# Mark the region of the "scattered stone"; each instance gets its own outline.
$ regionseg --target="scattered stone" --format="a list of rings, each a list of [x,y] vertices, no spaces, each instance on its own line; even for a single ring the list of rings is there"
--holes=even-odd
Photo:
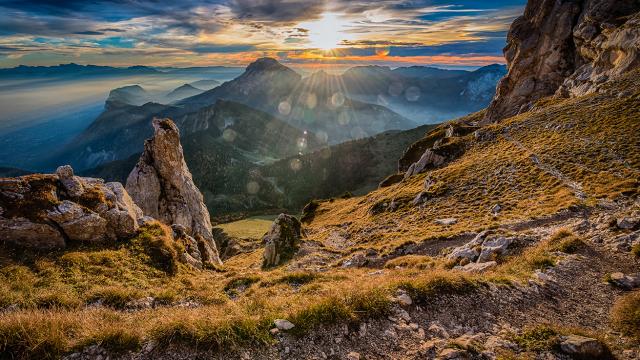
[[[619,229],[628,230],[632,230],[640,226],[640,218],[636,217],[626,217],[616,220],[616,224]]]
[[[295,253],[299,248],[301,240],[301,223],[293,216],[285,214],[280,214],[276,219],[268,233],[264,236],[262,240],[265,245],[262,267],[265,268],[276,266],[292,258]]]
[[[446,329],[439,324],[437,323],[432,323],[427,330],[431,334],[440,338],[449,338],[450,336]]]
[[[402,293],[395,298],[396,301],[403,306],[409,306],[412,304],[412,300],[410,296],[409,297],[406,293]]]
[[[457,266],[453,268],[459,270],[474,273],[478,273],[483,272],[489,269],[497,267],[497,262],[495,261],[488,261],[490,262],[478,263],[470,263],[463,266]]]
[[[447,226],[453,225],[457,223],[457,219],[455,218],[445,218],[441,219],[436,219],[435,222],[436,223],[440,225]]]
[[[621,288],[627,290],[631,290],[640,287],[640,273],[626,275],[620,272],[610,274],[608,281],[613,285]]]
[[[502,206],[499,204],[495,204],[491,209],[493,216],[497,216],[501,211],[502,210]]]
[[[468,359],[468,355],[467,351],[461,349],[445,348],[438,353],[437,359],[448,360]]]
[[[481,263],[493,260],[494,256],[503,254],[511,243],[513,238],[508,238],[500,236],[500,237],[489,238],[485,240],[482,244],[482,249],[477,261]]]
[[[347,360],[359,360],[360,358],[360,354],[356,352],[349,352],[347,355]]]
[[[562,352],[576,357],[596,359],[605,354],[605,349],[602,343],[596,339],[575,335],[571,335],[566,337],[561,341],[560,346]]]
[[[295,325],[289,321],[285,319],[276,319],[275,321],[274,319],[274,324],[278,330],[285,331],[290,330],[295,327]]]

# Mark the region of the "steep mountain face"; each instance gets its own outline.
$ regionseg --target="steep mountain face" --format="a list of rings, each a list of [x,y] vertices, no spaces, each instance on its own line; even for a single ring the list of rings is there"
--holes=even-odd
[[[289,95],[301,78],[299,74],[271,58],[262,58],[249,65],[243,74],[231,81],[225,83],[218,87],[199,95],[180,101],[179,105],[192,109],[210,105],[219,99],[228,100],[244,103],[265,111],[274,112],[281,99]]]
[[[509,73],[499,84],[495,98],[489,107],[484,122],[490,122],[506,118],[529,109],[536,100],[554,94],[558,96],[576,96],[599,91],[607,81],[640,66],[639,50],[640,44],[640,19],[638,13],[640,6],[637,0],[590,0],[574,1],[537,0],[528,2],[524,15],[513,22],[508,37],[508,44],[504,51],[509,67]]]

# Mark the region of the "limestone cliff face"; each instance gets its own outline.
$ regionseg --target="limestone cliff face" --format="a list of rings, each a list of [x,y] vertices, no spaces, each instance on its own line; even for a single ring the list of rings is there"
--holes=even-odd
[[[597,91],[610,79],[634,69],[640,66],[640,0],[529,0],[523,16],[515,20],[509,32],[504,52],[509,68],[508,74],[499,83],[495,97],[488,109],[484,122],[497,121],[528,110],[536,100],[550,95],[565,96],[578,96]]]
[[[185,162],[178,129],[173,121],[166,119],[153,119],[154,136],[145,142],[144,151],[136,166],[128,177],[126,185],[127,190],[135,202],[145,214],[168,224],[177,224],[184,227],[185,233],[195,238],[204,261],[214,265],[220,264],[220,260],[212,234],[209,212],[204,204],[202,195],[194,183],[190,172]]]

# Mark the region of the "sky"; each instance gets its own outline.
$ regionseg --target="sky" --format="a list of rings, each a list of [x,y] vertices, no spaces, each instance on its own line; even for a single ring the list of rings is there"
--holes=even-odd
[[[316,0],[177,0],[171,1],[149,0],[0,0],[0,68],[21,65],[53,65],[64,63],[92,64],[118,66],[142,65],[153,66],[244,66],[259,57],[270,56],[288,64],[303,67],[342,67],[361,64],[375,64],[391,66],[438,65],[445,67],[474,67],[505,62],[502,53],[510,23],[522,13],[526,0]]]

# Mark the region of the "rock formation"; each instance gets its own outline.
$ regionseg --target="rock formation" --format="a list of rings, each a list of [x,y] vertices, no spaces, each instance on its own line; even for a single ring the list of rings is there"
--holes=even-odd
[[[301,224],[299,220],[293,216],[285,214],[280,214],[274,222],[269,232],[262,238],[265,245],[262,268],[266,268],[276,266],[291,258],[297,250],[299,246],[301,238]]]
[[[576,96],[599,91],[608,80],[640,66],[640,2],[633,0],[534,0],[528,2],[523,16],[515,20],[510,29],[504,53],[509,65],[509,72],[499,83],[495,97],[488,109],[484,123],[500,120],[530,109],[536,100],[550,95],[567,96]]]
[[[193,180],[185,162],[178,128],[170,119],[153,119],[154,136],[145,142],[145,149],[136,166],[129,175],[127,180],[126,189],[145,214],[168,224],[175,224],[182,225],[186,234],[194,238],[197,242],[203,261],[212,265],[217,265],[221,263],[211,230],[211,225],[209,213],[203,201],[203,197]]]
[[[46,249],[63,248],[70,242],[93,242],[112,241],[133,236],[138,229],[138,221],[143,215],[139,207],[135,205],[129,195],[120,183],[105,183],[99,179],[75,177],[71,166],[62,166],[57,169],[56,174],[45,174],[29,175],[21,177],[0,179],[0,240],[16,246],[42,250]]]

